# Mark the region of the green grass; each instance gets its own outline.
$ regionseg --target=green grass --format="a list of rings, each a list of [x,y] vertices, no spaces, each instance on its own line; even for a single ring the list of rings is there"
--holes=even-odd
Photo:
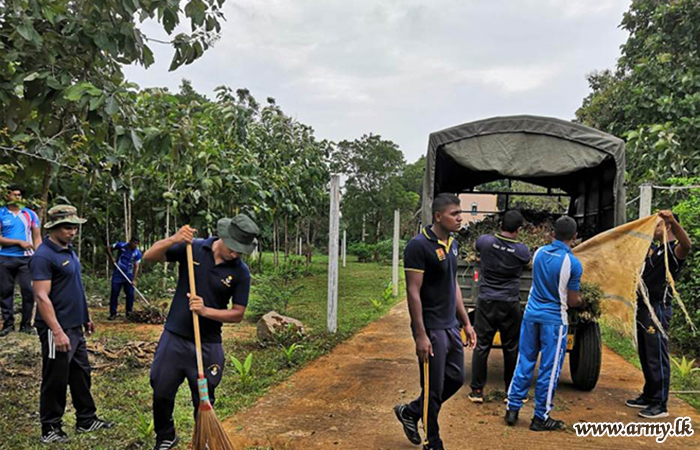
[[[226,339],[223,344],[227,362],[222,381],[216,391],[216,411],[221,420],[252,404],[273,386],[289,377],[305,364],[328,352],[335,346],[387,312],[400,299],[396,297],[379,309],[372,305],[370,297],[379,298],[385,285],[391,278],[391,267],[370,263],[362,264],[348,261],[348,267],[339,269],[338,331],[334,336],[326,333],[326,304],[327,296],[326,257],[314,255],[312,271],[313,275],[295,280],[304,286],[290,302],[287,314],[300,320],[307,326],[309,333],[302,343],[304,347],[295,352],[295,364],[290,367],[281,349],[270,345],[263,347],[255,339],[243,340]],[[64,428],[73,439],[73,443],[60,447],[67,449],[97,448],[102,449],[144,449],[153,447],[154,437],[144,440],[137,437],[138,411],[148,419],[152,418],[149,369],[127,361],[113,369],[93,374],[93,392],[100,416],[118,423],[114,429],[80,437],[73,432],[74,415],[69,398],[64,420]],[[41,364],[37,337],[15,334],[10,337],[20,350],[0,353],[0,366],[31,370],[34,375],[11,377],[0,371],[0,401],[4,407],[0,424],[0,449],[34,449],[47,448],[38,443],[40,431],[38,411]],[[178,391],[174,416],[178,433],[184,442],[180,446],[185,449],[191,438],[193,425],[192,408],[189,390],[185,382]],[[242,386],[229,359],[232,355],[243,360],[248,353],[253,353],[252,380],[248,385]],[[119,332],[100,332],[98,322],[98,332],[93,339],[103,340],[108,348],[117,348],[135,337],[126,329]],[[235,326],[253,328],[255,323],[245,321]],[[99,318],[105,315],[101,313],[92,315]]]
[[[634,365],[637,369],[641,370],[638,353],[631,338],[625,335],[613,327],[601,321],[601,331],[603,343],[630,363]],[[676,366],[672,362],[671,369],[671,391],[696,391],[700,390],[700,376],[696,373],[692,374],[684,379],[682,379]],[[700,412],[700,394],[677,394],[678,396]],[[672,357],[680,359],[681,356],[672,354]]]

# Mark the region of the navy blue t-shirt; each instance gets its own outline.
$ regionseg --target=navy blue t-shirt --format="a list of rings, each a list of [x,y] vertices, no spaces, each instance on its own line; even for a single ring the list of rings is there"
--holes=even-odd
[[[214,242],[219,237],[211,237],[207,239],[195,239],[192,245],[197,296],[203,297],[205,306],[217,309],[227,309],[230,301],[237,305],[247,306],[250,288],[250,274],[247,265],[239,258],[216,265],[212,248]],[[166,330],[188,339],[194,341],[194,333],[192,316],[187,295],[190,291],[187,265],[186,244],[175,244],[166,251],[166,260],[172,262],[179,262],[179,279],[165,326]],[[221,343],[221,322],[202,317],[199,320],[202,342],[215,343]]]
[[[672,300],[672,293],[666,278],[665,253],[664,245],[660,244],[652,244],[650,248],[646,259],[642,278],[648,290],[650,302],[654,304],[660,303],[671,304]],[[675,249],[678,244],[676,240],[668,243],[668,252],[669,270],[675,282],[678,280],[681,270],[684,266],[685,260],[679,260],[675,253]],[[638,294],[638,300],[641,301],[641,295]]]
[[[480,255],[479,290],[479,299],[501,301],[515,302],[520,300],[519,295],[520,278],[523,269],[530,260],[531,256],[527,246],[512,239],[497,234],[495,235],[482,235],[476,241],[475,246]]]
[[[409,241],[404,251],[404,264],[405,270],[423,273],[424,277],[420,293],[424,325],[426,329],[446,329],[456,327],[458,323],[456,316],[456,275],[458,259],[458,242],[449,236],[448,242],[440,241],[429,227],[425,227],[420,234]]]
[[[49,296],[59,323],[63,329],[79,327],[89,322],[89,317],[85,292],[81,278],[81,264],[71,245],[67,248],[63,248],[46,237],[30,260],[29,265],[33,281],[51,280],[51,288]],[[34,325],[38,328],[48,328],[37,307]]]

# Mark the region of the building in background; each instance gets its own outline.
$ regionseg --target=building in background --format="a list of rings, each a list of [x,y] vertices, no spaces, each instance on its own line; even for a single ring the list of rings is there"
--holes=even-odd
[[[478,222],[490,215],[498,212],[498,207],[497,202],[498,196],[494,194],[463,193],[459,195],[462,211],[463,226],[467,226],[471,223]]]

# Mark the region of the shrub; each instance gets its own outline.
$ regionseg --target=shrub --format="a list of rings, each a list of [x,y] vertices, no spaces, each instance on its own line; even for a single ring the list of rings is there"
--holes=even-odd
[[[276,276],[266,275],[260,275],[256,277],[253,287],[253,295],[247,308],[249,316],[256,320],[271,311],[275,311],[285,315],[290,299],[303,288],[303,285],[292,286],[291,282],[293,278],[281,278]]]
[[[357,256],[359,262],[369,262],[374,260],[374,254],[375,250],[374,245],[363,242],[357,242],[355,243],[351,243],[348,247],[348,252],[353,255]]]

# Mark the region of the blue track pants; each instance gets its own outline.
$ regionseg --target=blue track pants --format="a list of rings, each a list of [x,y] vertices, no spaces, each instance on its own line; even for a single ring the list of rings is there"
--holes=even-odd
[[[521,327],[518,358],[514,375],[508,391],[508,410],[519,410],[522,406],[523,400],[527,395],[539,354],[541,353],[537,380],[535,390],[535,416],[543,420],[547,419],[553,407],[553,401],[566,353],[567,325],[552,325],[533,322],[523,319]]]

